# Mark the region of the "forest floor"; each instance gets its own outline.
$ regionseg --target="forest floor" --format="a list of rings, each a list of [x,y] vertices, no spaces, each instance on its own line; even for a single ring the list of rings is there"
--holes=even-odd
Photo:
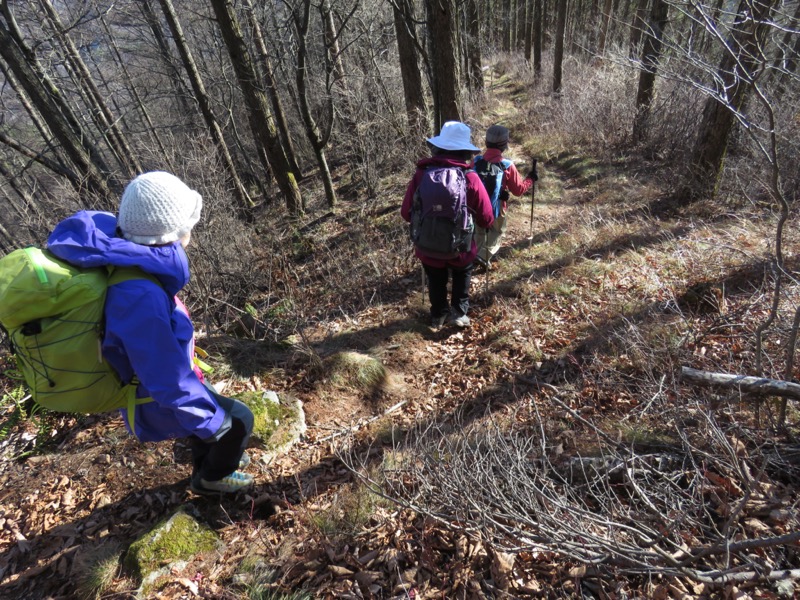
[[[397,258],[394,273],[384,273],[380,301],[305,328],[297,344],[280,347],[222,336],[200,340],[220,373],[227,373],[229,390],[270,388],[302,399],[309,431],[290,451],[265,465],[260,448],[251,449],[256,486],[252,493],[221,501],[194,496],[188,489],[188,452],[180,441],[141,445],[127,435],[118,416],[51,416],[45,451],[28,454],[37,433],[35,418],[9,426],[0,442],[0,598],[73,598],[85,593],[88,572],[106,556],[115,561],[131,542],[182,507],[215,529],[226,545],[222,555],[201,557],[183,568],[153,598],[493,598],[774,597],[768,587],[742,584],[713,589],[697,582],[613,574],[588,576],[579,564],[556,555],[520,553],[504,566],[503,556],[450,528],[369,494],[342,460],[342,448],[378,465],[396,432],[457,415],[465,424],[485,419],[512,420],[533,404],[561,425],[564,453],[585,448],[587,431],[574,416],[593,419],[621,437],[638,424],[659,420],[646,412],[654,397],[646,396],[680,368],[675,359],[700,368],[736,370],[748,362],[750,325],[764,317],[768,308],[750,303],[758,277],[758,260],[770,243],[769,223],[755,225],[731,215],[713,218],[699,209],[682,215],[658,214],[652,209],[665,192],[656,168],[637,159],[604,162],[564,151],[542,160],[533,209],[530,196],[512,201],[504,246],[492,269],[473,276],[471,328],[430,330],[419,265],[409,257]],[[388,373],[380,385],[369,389],[340,385],[325,375],[325,359],[346,350],[380,359]],[[523,120],[511,85],[494,90],[500,100],[486,122]],[[102,598],[133,598],[138,582],[115,568]],[[718,305],[687,315],[672,309],[693,302],[697,289]],[[538,149],[531,140],[513,140],[509,156],[521,162]],[[243,376],[236,359],[257,362],[263,350],[272,367]],[[796,527],[796,516],[783,517],[763,524],[774,536]],[[725,414],[753,424],[752,406],[732,401]],[[781,484],[779,507],[792,508],[798,499],[795,487]],[[740,325],[718,333],[725,314]],[[402,187],[388,203],[398,208]],[[399,214],[379,209],[384,218],[399,219]],[[574,413],[553,400],[552,390]],[[713,292],[724,284],[724,299]]]

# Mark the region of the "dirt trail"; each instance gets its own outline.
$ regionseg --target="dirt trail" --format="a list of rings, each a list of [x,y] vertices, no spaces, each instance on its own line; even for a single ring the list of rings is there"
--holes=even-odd
[[[141,444],[126,434],[117,415],[100,415],[77,420],[66,414],[53,433],[67,432],[54,453],[23,460],[5,460],[0,473],[0,597],[37,598],[72,594],[79,568],[91,548],[123,547],[145,530],[182,506],[199,514],[229,541],[228,555],[217,568],[220,579],[234,572],[241,556],[264,540],[250,540],[254,534],[271,536],[263,551],[272,552],[296,529],[291,509],[270,520],[267,535],[261,530],[276,504],[304,511],[325,503],[326,493],[354,480],[336,457],[335,448],[345,434],[356,429],[363,442],[369,444],[378,426],[384,427],[390,421],[404,426],[421,417],[463,409],[482,412],[493,403],[504,406],[515,393],[496,358],[501,356],[503,363],[528,357],[503,356],[514,346],[504,345],[503,338],[525,336],[531,319],[518,309],[506,310],[517,302],[531,302],[522,286],[538,266],[537,247],[570,218],[570,206],[560,198],[561,181],[542,163],[532,226],[530,195],[510,202],[508,228],[500,254],[489,273],[476,273],[471,286],[473,327],[460,331],[451,326],[435,333],[427,330],[427,300],[421,297],[419,270],[411,269],[406,282],[408,293],[398,302],[320,325],[326,331],[308,332],[310,339],[323,339],[332,330],[349,330],[354,344],[380,358],[391,372],[388,386],[368,399],[360,395],[334,394],[305,397],[309,426],[307,438],[286,455],[266,465],[258,465],[259,450],[253,451],[257,482],[256,495],[223,505],[194,497],[186,489],[191,468],[186,448],[179,443]],[[27,449],[34,432],[19,431],[0,442],[0,450],[9,457]],[[507,156],[523,163],[513,144]]]

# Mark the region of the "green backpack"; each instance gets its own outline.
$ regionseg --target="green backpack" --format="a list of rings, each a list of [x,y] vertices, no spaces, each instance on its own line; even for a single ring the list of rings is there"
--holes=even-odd
[[[137,380],[124,386],[115,371],[102,356],[101,350],[106,292],[109,286],[126,280],[147,279],[158,283],[154,277],[136,268],[78,268],[57,258],[49,252],[35,247],[16,250],[0,259],[0,323],[7,333],[19,368],[37,403],[53,411],[81,413],[99,413],[127,407],[130,425],[133,429],[133,410],[135,405],[149,402],[152,398],[135,398]]]

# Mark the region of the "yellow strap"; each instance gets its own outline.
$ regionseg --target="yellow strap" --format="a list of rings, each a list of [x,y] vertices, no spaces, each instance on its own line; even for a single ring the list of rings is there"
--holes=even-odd
[[[144,404],[154,401],[152,397],[137,398],[136,393],[139,382],[135,376],[131,383],[125,386],[127,397],[127,411],[128,423],[132,433],[138,439],[135,428],[135,407]]]

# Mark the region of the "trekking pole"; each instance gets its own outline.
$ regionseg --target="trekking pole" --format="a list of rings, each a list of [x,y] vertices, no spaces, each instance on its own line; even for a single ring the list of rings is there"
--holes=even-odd
[[[490,269],[489,244],[489,228],[486,228],[485,233],[484,243],[485,251],[485,260],[486,264],[485,267],[486,271],[485,286],[485,292],[488,301],[489,291],[489,273]]]
[[[422,299],[422,303],[424,307],[425,301],[426,278],[426,276],[424,266],[421,262],[421,281]]]
[[[534,212],[535,194],[536,180],[533,180],[531,187],[531,206],[530,221],[530,225],[529,248],[533,243],[533,218]],[[533,158],[532,163],[533,163],[532,170],[535,173],[537,169],[537,160]]]

